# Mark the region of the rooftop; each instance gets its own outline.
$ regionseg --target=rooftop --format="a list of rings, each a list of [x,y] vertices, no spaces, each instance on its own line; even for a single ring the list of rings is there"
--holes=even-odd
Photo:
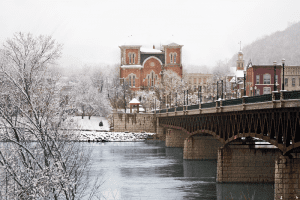
[[[142,68],[142,66],[140,65],[122,65],[121,68]]]
[[[148,48],[141,47],[140,50],[141,52],[146,53],[162,53],[162,51],[161,50]]]

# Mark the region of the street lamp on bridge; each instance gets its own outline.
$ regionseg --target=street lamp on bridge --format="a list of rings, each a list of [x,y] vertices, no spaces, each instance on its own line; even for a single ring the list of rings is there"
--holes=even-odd
[[[284,90],[285,79],[284,78],[284,68],[285,64],[285,60],[283,57],[282,61],[283,71],[283,75],[282,86],[282,90]]]
[[[277,90],[276,85],[276,66],[277,62],[275,61],[273,62],[274,66],[274,91],[276,91]]]
[[[246,71],[244,71],[244,96],[246,96]]]

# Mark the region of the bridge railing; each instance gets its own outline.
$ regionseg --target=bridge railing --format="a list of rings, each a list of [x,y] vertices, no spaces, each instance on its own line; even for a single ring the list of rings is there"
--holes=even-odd
[[[281,93],[277,93],[279,92],[275,93],[274,92],[275,100],[280,100]]]
[[[175,108],[170,108],[169,107],[168,112],[175,112]]]
[[[199,109],[199,104],[194,104],[196,105],[191,105],[187,107],[187,110],[190,110]]]
[[[238,105],[243,103],[243,99],[241,98],[237,98],[239,99],[234,99],[226,100],[222,101],[222,106],[229,106]]]
[[[245,102],[246,104],[251,103],[263,102],[268,101],[272,101],[272,94],[264,94],[266,95],[253,96],[249,97],[245,97]]]
[[[201,108],[206,109],[204,108],[209,108],[216,107],[216,102],[209,102],[211,103],[207,103],[201,104]]]
[[[282,97],[284,100],[289,99],[300,99],[300,91],[285,91],[282,93]]]
[[[254,96],[227,100],[205,103],[201,104],[201,109],[211,108],[216,107],[220,107],[222,101],[222,106],[228,106],[239,105],[243,104],[243,100],[245,104],[255,103],[264,102],[275,100],[281,100],[296,99],[300,99],[300,91],[282,91],[280,92],[274,92],[273,94],[269,94]],[[159,111],[152,111],[158,113],[162,113],[180,111],[185,111],[184,107],[186,107],[186,110],[195,110],[200,108],[198,103],[194,105],[180,107],[175,108],[163,109]],[[272,99],[272,95],[274,95],[273,97]]]
[[[177,106],[176,111],[183,111],[183,107],[178,107]]]

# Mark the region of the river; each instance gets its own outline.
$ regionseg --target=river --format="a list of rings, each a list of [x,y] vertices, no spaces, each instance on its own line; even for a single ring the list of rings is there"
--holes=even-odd
[[[214,200],[244,199],[251,200],[269,200],[274,199],[274,184],[222,184],[216,183],[217,164],[217,160],[206,160],[202,161],[196,160],[183,160],[183,148],[166,148],[163,142],[109,142],[107,143],[83,143],[87,147],[92,147],[93,150],[91,164],[91,174],[93,178],[100,174],[100,179],[103,183],[100,189],[102,198],[105,199],[131,200],[166,200],[164,199],[173,200],[189,199]]]

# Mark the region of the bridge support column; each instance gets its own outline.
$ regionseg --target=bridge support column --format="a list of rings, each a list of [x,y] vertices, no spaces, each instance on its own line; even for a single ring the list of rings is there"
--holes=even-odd
[[[161,140],[164,141],[166,140],[166,128],[163,127],[159,125],[159,120],[156,120],[156,132],[155,139]]]
[[[282,199],[287,200],[296,199],[300,199],[300,158],[290,158],[286,156],[281,156],[276,160],[275,165],[275,199],[277,200]]]
[[[275,148],[249,148],[253,145],[229,145],[223,148],[219,148],[218,152],[217,173],[217,182],[243,182],[262,183],[260,182],[269,183],[274,183],[275,173],[275,161],[281,154],[280,150]]]
[[[166,139],[166,147],[184,147],[184,141],[188,136],[189,138],[189,134],[185,133],[184,131],[173,129],[169,129],[167,130]]]
[[[185,139],[184,144],[183,158],[186,159],[198,159],[202,160],[217,159],[218,157],[218,148],[222,146],[221,142],[214,138],[210,135],[194,135],[196,136],[191,136]]]

